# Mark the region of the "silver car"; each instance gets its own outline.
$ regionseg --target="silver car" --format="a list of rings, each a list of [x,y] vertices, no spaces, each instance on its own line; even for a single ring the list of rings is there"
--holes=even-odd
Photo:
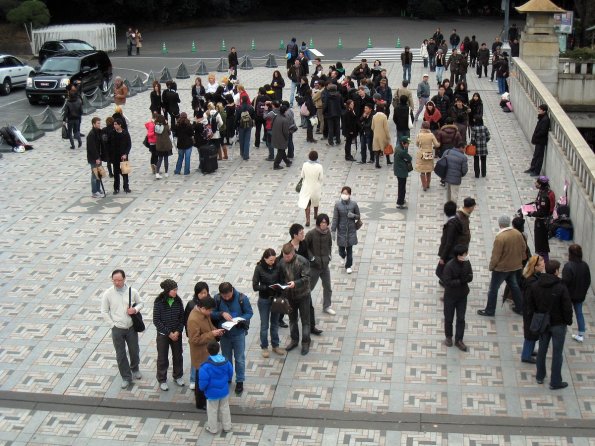
[[[18,86],[25,86],[29,76],[35,72],[32,67],[24,63],[14,56],[4,54],[0,54],[0,95],[9,95],[13,87]]]

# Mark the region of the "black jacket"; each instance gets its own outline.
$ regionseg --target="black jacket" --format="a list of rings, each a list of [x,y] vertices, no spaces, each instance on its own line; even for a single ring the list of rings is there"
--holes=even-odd
[[[114,162],[120,162],[120,157],[124,155],[128,156],[130,152],[131,148],[131,139],[129,134],[127,130],[123,129],[122,128],[122,132],[112,131],[112,146],[114,157],[110,159]]]
[[[550,274],[541,274],[538,280],[530,288],[528,292],[527,305],[527,313],[532,318],[534,313],[544,313],[549,312],[550,316],[550,326],[568,325],[572,325],[572,319],[573,309],[568,290],[561,280],[557,276]]]
[[[162,100],[159,94],[153,90],[150,95],[150,111],[154,112],[155,113],[161,113],[162,105]]]
[[[346,136],[353,135],[357,135],[358,131],[358,119],[354,111],[347,109],[342,116],[342,127],[343,135]]]
[[[81,98],[77,94],[69,98],[64,107],[63,116],[63,121],[74,120],[81,120],[81,116],[83,115],[82,102]]]
[[[410,114],[410,107],[406,104],[399,104],[394,110],[393,116],[393,120],[395,124],[398,131],[405,131],[409,129],[408,125]]]
[[[239,63],[238,62],[238,57],[237,53],[231,52],[230,52],[228,56],[228,61],[229,67],[237,67]]]
[[[102,151],[102,130],[98,129],[92,128],[86,137],[86,141],[87,159],[89,163],[96,163],[96,159],[101,159]]]
[[[531,341],[536,341],[539,339],[539,335],[534,333],[530,331],[530,327],[532,318],[532,313],[529,313],[529,305],[526,303],[529,298],[529,292],[531,288],[537,281],[542,273],[536,271],[535,274],[525,279],[522,275],[519,285],[522,291],[522,296],[523,326],[524,339]]]
[[[538,116],[538,121],[535,128],[531,141],[532,144],[546,145],[548,141],[548,135],[550,127],[550,120],[546,113]]]
[[[591,278],[589,266],[586,262],[581,260],[579,261],[570,261],[564,265],[562,273],[562,281],[567,286],[572,303],[579,303],[584,302],[591,283]]]
[[[182,333],[185,323],[184,305],[180,297],[176,295],[171,306],[167,304],[168,295],[163,292],[154,300],[153,315],[153,323],[158,333],[165,335],[175,332]]]
[[[340,94],[336,91],[331,91],[328,95],[323,107],[323,112],[325,117],[329,118],[336,117],[340,117],[342,109],[342,98]]]
[[[281,282],[280,271],[278,262],[277,260],[273,266],[270,266],[263,261],[259,261],[256,266],[253,275],[252,282],[253,290],[259,292],[259,298],[263,299],[267,299],[278,294],[276,290],[271,289],[269,286]]]
[[[463,231],[461,222],[457,216],[451,218],[444,224],[442,232],[441,241],[438,253],[441,260],[446,261],[454,257],[454,256],[452,251]]]
[[[292,281],[296,284],[292,290],[288,288],[282,291],[288,299],[299,300],[306,298],[310,295],[310,268],[308,260],[298,254],[295,254],[290,262],[285,262],[284,258],[279,262],[279,266],[281,275],[281,280],[285,283]]]
[[[176,90],[170,89],[165,89],[162,94],[162,107],[167,111],[177,117],[180,113],[179,108],[180,99],[178,94]]]
[[[484,48],[480,48],[478,51],[478,59],[480,63],[484,65],[488,65],[490,57],[490,52],[488,48]]]
[[[191,148],[194,144],[193,138],[194,134],[194,130],[191,124],[185,125],[176,125],[175,129],[175,133],[177,138],[177,149],[186,149]]]
[[[479,43],[475,40],[474,39],[465,44],[465,51],[469,51],[470,56],[477,56],[477,55],[479,48]]]
[[[446,264],[441,278],[444,284],[444,298],[461,298],[466,297],[469,293],[469,288],[468,284],[473,280],[473,274],[471,265],[469,261],[461,261],[456,258],[453,258]]]
[[[409,51],[403,51],[405,52],[401,53],[401,59],[402,65],[411,65],[413,61],[413,53],[412,53]]]

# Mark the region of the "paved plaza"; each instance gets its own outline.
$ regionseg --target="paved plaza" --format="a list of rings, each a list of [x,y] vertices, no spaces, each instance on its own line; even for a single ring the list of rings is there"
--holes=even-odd
[[[125,109],[133,142],[130,194],[111,195],[112,181],[106,179],[107,199],[92,200],[85,149],[71,151],[57,130],[34,142],[35,150],[22,154],[5,154],[0,163],[0,381],[0,444],[5,445],[195,445],[280,445],[595,445],[595,347],[590,336],[580,345],[567,336],[562,373],[570,387],[556,392],[535,383],[535,366],[521,363],[522,321],[507,305],[498,308],[496,318],[477,317],[476,310],[484,307],[490,275],[487,268],[499,215],[509,215],[536,196],[532,178],[524,173],[533,152],[515,119],[537,119],[500,112],[496,84],[469,74],[469,91],[482,94],[486,124],[493,136],[489,146],[487,179],[474,179],[472,169],[462,183],[460,197],[474,196],[479,204],[471,218],[472,239],[469,253],[474,272],[467,312],[466,353],[443,345],[441,290],[434,275],[446,192],[435,179],[424,193],[417,174],[409,176],[406,211],[395,209],[397,183],[392,170],[343,161],[343,148],[305,143],[305,130],[295,134],[296,156],[293,167],[276,172],[266,160],[266,147],[251,148],[250,161],[242,161],[235,145],[232,160],[220,162],[217,173],[205,176],[197,172],[198,152],[192,154],[192,174],[157,180],[150,174],[148,150],[143,147],[144,123],[149,117],[149,92],[130,97]],[[128,284],[139,289],[145,302],[144,318],[152,320],[152,303],[164,278],[177,280],[181,297],[187,302],[197,281],[206,281],[213,292],[223,280],[251,296],[255,314],[248,336],[245,391],[242,397],[231,396],[233,434],[213,436],[204,430],[206,415],[194,409],[192,391],[172,385],[167,393],[159,390],[156,375],[155,329],[151,323],[140,338],[142,379],[129,390],[121,389],[110,332],[100,313],[100,297],[116,267],[126,270]],[[289,239],[288,228],[294,222],[304,223],[303,211],[298,209],[295,185],[309,149],[318,149],[325,176],[320,212],[330,213],[343,185],[351,186],[364,222],[354,254],[354,274],[346,275],[337,254],[331,265],[334,317],[323,313],[320,284],[312,295],[323,336],[314,337],[309,356],[292,350],[286,357],[261,358],[258,337],[259,318],[251,282],[254,267],[266,247],[278,250]],[[270,81],[272,69],[257,68],[239,73],[252,98],[257,87]],[[183,111],[190,111],[190,79],[178,81]],[[400,63],[387,63],[393,93],[402,77]],[[552,240],[552,257],[566,261],[567,243]],[[594,327],[592,293],[585,304],[587,327]],[[413,91],[424,69],[417,63],[413,68]],[[112,107],[94,113],[103,119],[112,113]],[[189,371],[189,350],[184,348],[186,379]],[[82,133],[90,131],[90,116],[84,118]],[[288,329],[279,329],[283,344],[288,342]],[[531,249],[533,220],[527,223]]]

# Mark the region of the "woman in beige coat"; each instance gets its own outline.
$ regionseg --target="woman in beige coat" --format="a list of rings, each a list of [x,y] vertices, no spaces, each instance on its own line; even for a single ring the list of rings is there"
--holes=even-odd
[[[420,173],[420,176],[423,190],[426,191],[430,186],[431,174],[434,168],[434,149],[439,147],[440,145],[433,133],[430,131],[430,122],[422,121],[422,127],[416,138],[416,144],[418,149],[416,155],[416,163],[415,170]]]
[[[371,129],[373,133],[373,138],[372,145],[376,163],[375,168],[381,168],[379,162],[380,158],[384,152],[384,148],[390,143],[390,135],[387,116],[384,112],[384,104],[376,104],[376,111],[372,119]],[[386,154],[387,165],[393,164],[390,160],[390,156]]]
[[[211,341],[217,339],[224,334],[225,329],[216,329],[211,320],[210,314],[216,305],[215,301],[212,297],[208,296],[198,302],[188,317],[187,326],[187,332],[192,366],[198,371],[200,367],[208,358],[207,344]],[[198,374],[196,372],[195,385],[197,390],[196,397],[196,407],[200,409],[206,409],[206,399],[203,392],[199,391]]]
[[[312,205],[314,208],[314,219],[316,219],[318,215],[318,209],[320,204],[322,188],[323,174],[323,167],[318,161],[318,153],[312,149],[309,154],[309,161],[305,162],[302,167],[301,176],[303,180],[301,189],[299,194],[298,207],[305,209],[306,219],[305,227],[310,227],[310,209]]]

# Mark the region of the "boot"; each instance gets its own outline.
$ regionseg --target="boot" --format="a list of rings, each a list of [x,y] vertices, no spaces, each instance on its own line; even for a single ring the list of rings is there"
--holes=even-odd
[[[313,136],[313,128],[310,126],[308,126],[307,129],[307,142],[312,143],[316,142]]]
[[[218,158],[216,159],[221,160],[223,159],[223,150],[220,146],[218,152]]]
[[[381,168],[379,161],[380,159],[381,153],[379,152],[374,152],[375,163],[375,167],[377,168]]]
[[[308,227],[310,226],[310,206],[309,206],[305,209],[306,221],[305,226]]]
[[[228,159],[228,153],[227,146],[223,146],[222,148],[223,154],[223,159],[226,160]]]
[[[427,173],[426,176],[426,188],[429,189],[430,187],[431,177],[431,173]]]
[[[389,165],[393,164],[390,159],[390,155],[386,155],[386,159],[387,165]]]
[[[318,216],[318,207],[314,207],[314,219],[316,220]]]

